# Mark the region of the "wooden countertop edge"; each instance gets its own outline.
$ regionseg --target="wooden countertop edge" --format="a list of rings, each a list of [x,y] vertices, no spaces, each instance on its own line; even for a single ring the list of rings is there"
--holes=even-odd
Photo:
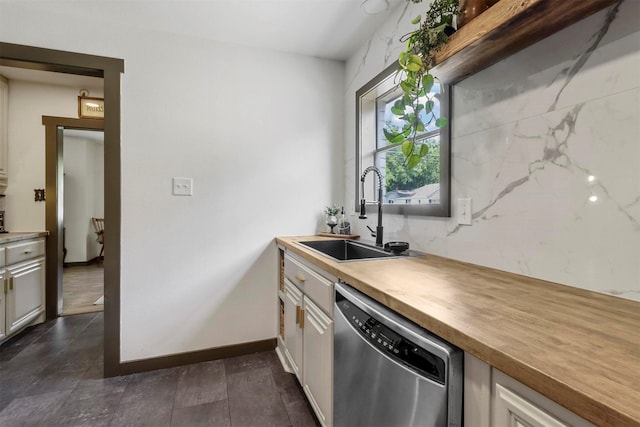
[[[296,244],[295,241],[306,240],[325,239],[317,236],[276,237],[277,243],[349,284],[462,349],[495,368],[501,371],[596,425],[613,425],[640,426],[640,417],[626,412],[625,408],[610,406],[600,400],[589,391],[574,388],[561,379],[548,374],[544,370],[528,364],[508,354],[503,350],[491,346],[433,316],[427,314],[396,297],[370,285],[354,272],[350,272],[350,262],[339,263]],[[541,286],[561,287],[568,287],[554,283],[454,260],[446,260],[464,265],[480,272],[535,282]],[[363,261],[369,263],[379,262],[392,263],[397,260],[372,261]],[[429,254],[428,258],[446,259]],[[398,261],[411,261],[414,259],[403,259]],[[627,304],[626,300],[620,300],[621,304]]]

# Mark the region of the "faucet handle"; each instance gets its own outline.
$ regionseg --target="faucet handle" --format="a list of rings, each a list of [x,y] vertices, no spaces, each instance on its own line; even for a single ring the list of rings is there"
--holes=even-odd
[[[377,235],[376,231],[374,231],[369,225],[365,226],[368,228],[371,233],[371,237],[377,237]]]

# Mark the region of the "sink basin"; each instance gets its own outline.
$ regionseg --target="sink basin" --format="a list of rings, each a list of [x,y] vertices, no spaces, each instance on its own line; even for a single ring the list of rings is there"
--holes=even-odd
[[[315,251],[339,261],[350,261],[389,258],[393,258],[411,256],[416,256],[418,253],[411,251],[399,254],[385,251],[381,248],[346,239],[339,239],[335,240],[323,240],[305,241],[297,242],[300,244]]]

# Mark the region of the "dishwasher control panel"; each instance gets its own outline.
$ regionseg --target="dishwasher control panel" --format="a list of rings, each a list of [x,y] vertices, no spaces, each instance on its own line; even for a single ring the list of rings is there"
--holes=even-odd
[[[372,345],[392,359],[401,364],[436,382],[444,385],[446,380],[446,373],[444,360],[420,347],[408,339],[395,332],[369,315],[340,294],[336,292],[336,304],[338,308],[352,327]]]

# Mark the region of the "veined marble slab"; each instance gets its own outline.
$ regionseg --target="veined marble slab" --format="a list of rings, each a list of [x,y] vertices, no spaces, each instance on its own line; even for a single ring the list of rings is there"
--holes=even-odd
[[[640,1],[628,0],[588,18],[457,84],[453,89],[452,138],[452,217],[447,219],[391,216],[386,214],[384,221],[386,239],[410,241],[412,247],[426,252],[635,300],[640,300],[640,137],[640,19]],[[397,8],[387,23],[347,65],[348,91],[353,93],[395,59],[401,48],[398,38],[413,29],[409,22],[422,8],[412,4]],[[473,226],[457,225],[457,198],[472,198]],[[352,198],[355,181],[354,146],[346,146],[346,195]],[[352,98],[347,96],[347,141],[353,141],[355,121]],[[355,220],[355,232],[366,234],[365,223]]]

